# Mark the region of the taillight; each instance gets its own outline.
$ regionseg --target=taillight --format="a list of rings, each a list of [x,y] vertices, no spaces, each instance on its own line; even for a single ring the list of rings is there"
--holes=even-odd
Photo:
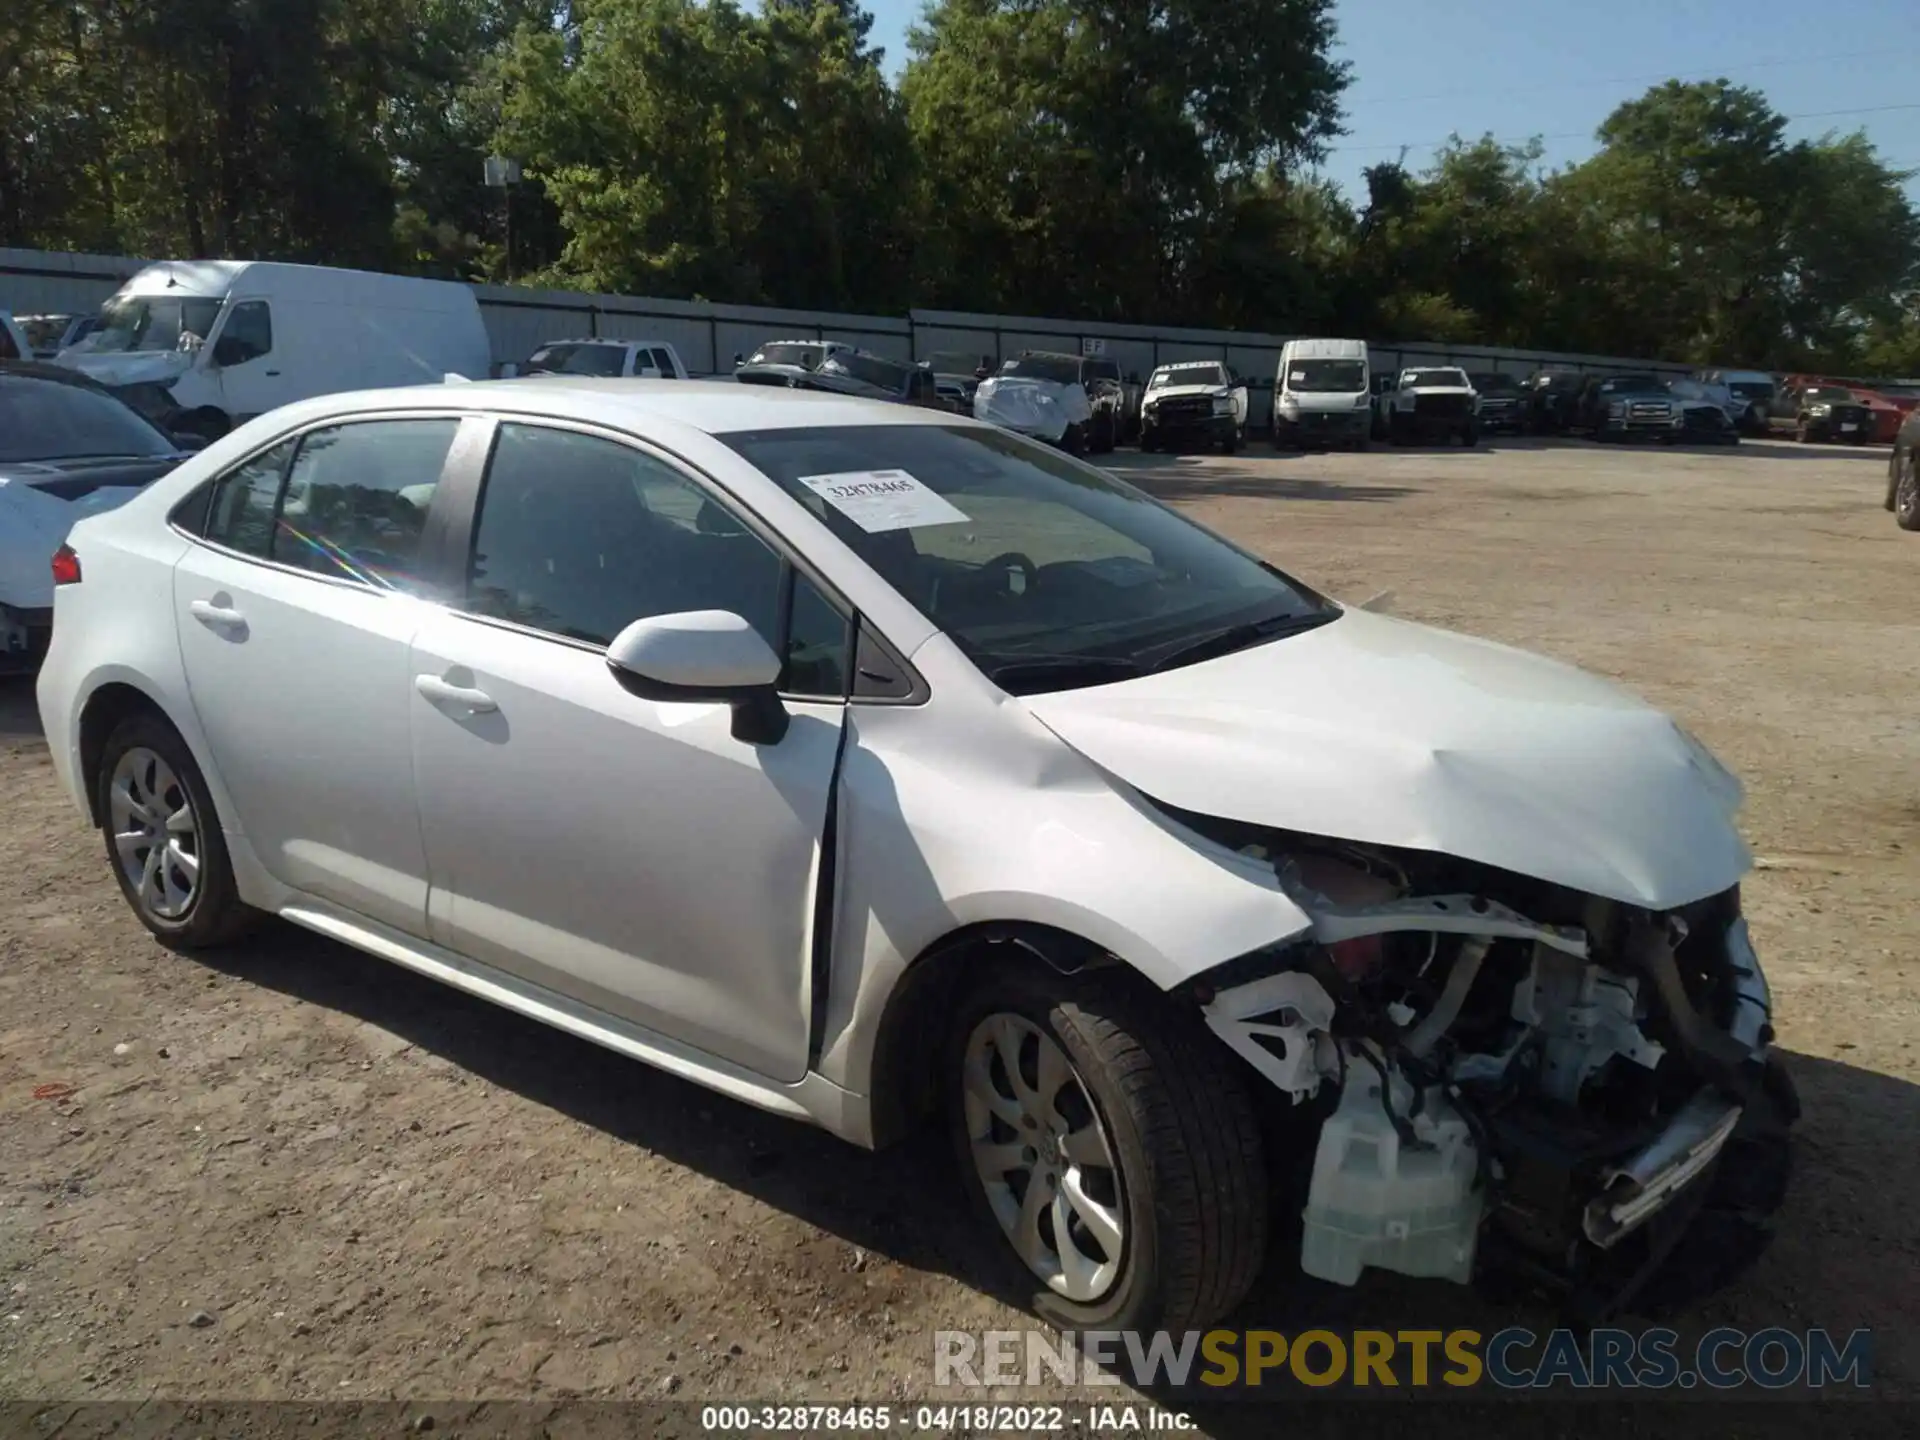
[[[54,584],[58,586],[81,583],[82,575],[78,554],[70,546],[63,544],[52,556],[51,567]]]

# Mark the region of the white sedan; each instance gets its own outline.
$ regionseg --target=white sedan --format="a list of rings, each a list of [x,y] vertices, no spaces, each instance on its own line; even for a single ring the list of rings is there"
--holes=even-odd
[[[54,636],[37,693],[55,765],[139,919],[169,945],[216,945],[271,913],[735,1097],[873,1147],[942,1115],[965,1183],[1043,1316],[1072,1330],[1199,1326],[1230,1311],[1257,1278],[1282,1196],[1304,1197],[1303,1268],[1351,1284],[1366,1267],[1465,1280],[1514,1271],[1610,1302],[1647,1282],[1714,1284],[1757,1249],[1779,1195],[1792,1093],[1770,1052],[1769,996],[1740,914],[1739,784],[1674,723],[1603,680],[1500,646],[1342,607],[1096,468],[999,429],[928,410],[739,385],[554,379],[328,396],[247,423],[117,510],[80,522],[59,554]]]

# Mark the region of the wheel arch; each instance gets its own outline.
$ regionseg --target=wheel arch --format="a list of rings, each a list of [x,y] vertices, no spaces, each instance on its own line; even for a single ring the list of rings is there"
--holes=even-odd
[[[887,995],[876,1026],[868,1082],[873,1146],[879,1149],[906,1136],[936,1105],[937,1072],[931,1061],[940,1052],[945,1023],[967,975],[991,964],[1042,965],[1066,975],[1096,969],[1131,973],[1145,990],[1158,992],[1140,971],[1100,945],[1068,930],[1030,921],[986,921],[963,925],[927,945],[906,967]]]
[[[150,713],[169,725],[194,754],[204,774],[206,767],[186,730],[150,690],[125,678],[112,678],[92,688],[80,709],[77,722],[77,781],[89,816],[95,825],[101,824],[98,802],[100,761],[108,738],[121,723],[136,714]]]

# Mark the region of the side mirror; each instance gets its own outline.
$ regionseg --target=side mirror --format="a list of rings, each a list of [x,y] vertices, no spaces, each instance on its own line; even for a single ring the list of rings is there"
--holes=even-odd
[[[193,432],[169,431],[167,435],[180,453],[195,453],[205,448],[208,443],[207,437]]]
[[[733,708],[732,736],[751,744],[778,744],[791,722],[775,688],[783,665],[771,647],[739,614],[711,609],[638,619],[620,632],[607,648],[607,664],[619,685],[641,698],[668,703],[724,702]]]

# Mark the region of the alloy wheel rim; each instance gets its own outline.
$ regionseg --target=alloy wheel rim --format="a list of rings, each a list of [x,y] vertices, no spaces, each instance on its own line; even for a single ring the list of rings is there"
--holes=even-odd
[[[109,786],[109,815],[116,856],[126,883],[143,909],[160,919],[176,920],[187,914],[197,895],[200,881],[201,849],[197,818],[185,786],[162,757],[143,746],[126,751],[116,764]]]
[[[970,1154],[990,1206],[1005,1235],[1029,1270],[1055,1293],[1080,1304],[1097,1300],[1113,1287],[1126,1249],[1121,1177],[1108,1136],[1080,1078],[1059,1042],[1032,1022],[1015,1014],[997,1013],[984,1017],[969,1036],[963,1064],[962,1087]]]

